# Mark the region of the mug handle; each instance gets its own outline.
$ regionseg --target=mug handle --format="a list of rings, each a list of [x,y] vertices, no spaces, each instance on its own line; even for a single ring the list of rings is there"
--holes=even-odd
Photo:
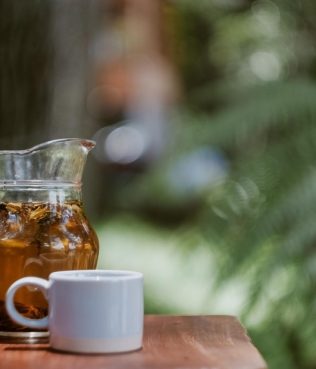
[[[35,277],[25,277],[16,281],[11,285],[7,291],[6,296],[6,309],[9,316],[17,323],[28,327],[37,329],[48,328],[48,318],[47,316],[43,318],[39,319],[33,319],[27,318],[20,314],[16,309],[14,302],[14,298],[15,294],[20,287],[28,285],[34,286],[39,288],[47,300],[47,294],[50,283],[46,280],[41,278]]]

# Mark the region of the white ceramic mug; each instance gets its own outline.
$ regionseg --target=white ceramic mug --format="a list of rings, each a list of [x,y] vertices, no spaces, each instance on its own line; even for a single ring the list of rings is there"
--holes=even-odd
[[[143,305],[143,277],[141,273],[128,271],[94,270],[78,270],[76,271],[60,271],[51,273],[48,281],[44,279],[35,277],[26,277],[18,280],[11,285],[7,292],[6,299],[7,312],[14,321],[22,325],[32,328],[48,328],[50,333],[50,344],[52,348],[65,351],[87,353],[108,353],[132,351],[141,348],[142,344],[144,310]],[[49,310],[48,316],[41,319],[30,319],[23,316],[17,311],[14,305],[14,295],[21,286],[31,286],[39,288],[48,300]]]

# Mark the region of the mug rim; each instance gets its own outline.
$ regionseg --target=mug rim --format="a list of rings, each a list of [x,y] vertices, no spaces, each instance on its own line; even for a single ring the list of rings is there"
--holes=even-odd
[[[79,270],[72,270],[60,271],[52,272],[49,276],[49,280],[67,281],[74,282],[94,282],[123,281],[141,279],[143,278],[143,274],[139,272],[135,271],[123,270],[116,270],[94,269],[87,269],[83,270],[77,269]]]

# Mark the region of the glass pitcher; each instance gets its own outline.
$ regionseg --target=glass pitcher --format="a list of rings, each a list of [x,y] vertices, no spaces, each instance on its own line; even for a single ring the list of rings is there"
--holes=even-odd
[[[0,151],[0,340],[27,341],[37,341],[49,336],[47,331],[31,331],[12,322],[6,313],[4,305],[6,289],[16,280],[25,276],[35,276],[46,278],[51,272],[59,270],[84,269],[95,269],[98,255],[98,240],[83,211],[81,192],[81,179],[87,155],[95,145],[93,141],[81,139],[60,139],[44,143],[27,150],[13,151]],[[16,295],[16,307],[25,315],[30,318],[37,318],[47,315],[47,303],[41,292],[34,288],[20,288]]]

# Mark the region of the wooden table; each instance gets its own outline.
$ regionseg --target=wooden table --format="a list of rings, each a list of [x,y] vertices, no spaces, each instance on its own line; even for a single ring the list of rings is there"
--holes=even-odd
[[[144,344],[142,350],[130,353],[110,355],[78,355],[50,350],[47,344],[0,344],[0,369],[7,369],[119,369],[123,368],[130,369],[156,368],[162,369],[166,368],[197,369],[267,369],[266,365],[256,348],[252,345],[245,331],[236,318],[229,316],[169,316],[147,315],[145,319]]]

